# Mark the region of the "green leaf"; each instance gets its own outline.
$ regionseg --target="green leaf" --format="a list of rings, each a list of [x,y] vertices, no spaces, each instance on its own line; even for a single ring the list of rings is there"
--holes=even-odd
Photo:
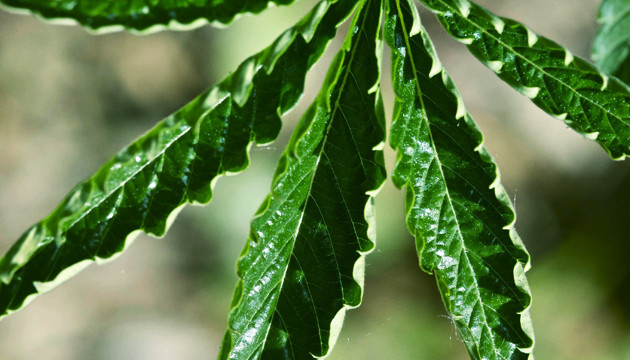
[[[620,64],[619,68],[615,71],[613,75],[622,81],[623,81],[627,84],[630,84],[630,55],[628,55],[628,57]]]
[[[180,208],[187,203],[208,203],[212,196],[212,185],[221,174],[243,171],[248,165],[248,148],[254,140],[259,144],[269,143],[277,137],[281,124],[280,116],[292,108],[302,94],[306,72],[320,56],[341,22],[348,18],[357,3],[351,0],[343,0],[334,3],[323,1],[295,26],[280,36],[271,46],[242,63],[236,72],[160,123],[110,160],[92,177],[72,190],[57,208],[46,218],[26,231],[0,260],[0,317],[18,309],[39,294],[52,288],[92,262],[111,258],[123,251],[135,234],[141,230],[156,236],[162,236]]]
[[[595,37],[592,48],[592,57],[595,62],[604,72],[617,75],[626,82],[630,82],[630,1],[624,0],[603,0],[599,10],[598,21],[601,27]]]
[[[470,51],[503,80],[530,99],[544,111],[562,120],[570,127],[586,137],[596,141],[615,159],[624,159],[630,152],[630,88],[615,78],[605,75],[584,60],[574,56],[566,49],[546,38],[537,35],[529,29],[516,21],[496,16],[485,9],[466,0],[420,0],[434,12],[448,32],[455,38],[466,45]]]
[[[533,345],[533,334],[529,311],[531,296],[524,273],[529,267],[529,256],[514,228],[515,215],[509,199],[500,183],[497,167],[483,145],[482,135],[471,116],[465,109],[461,98],[452,81],[441,65],[412,3],[405,0],[389,0],[386,27],[386,39],[393,52],[392,68],[394,92],[396,96],[390,142],[397,151],[397,162],[392,176],[396,186],[406,188],[406,219],[408,228],[415,237],[421,268],[435,275],[446,309],[473,359],[529,359]]]
[[[251,235],[237,266],[240,281],[235,292],[227,331],[220,354],[220,359],[308,359],[326,355],[337,338],[346,309],[357,306],[361,303],[365,254],[373,249],[373,195],[384,182],[385,174],[382,149],[385,136],[379,86],[381,0],[367,0],[355,18],[343,49],[334,60],[320,94],[302,119],[279,163],[270,193],[251,225]]]
[[[90,0],[0,0],[0,5],[9,9],[14,9],[19,12],[32,13],[52,21],[62,23],[78,23],[87,28],[101,32],[106,32],[124,29],[144,32],[158,30],[163,28],[180,29],[194,28],[207,23],[218,25],[228,24],[241,14],[250,13],[258,13],[272,5],[289,5],[295,0],[153,0],[149,1],[127,0],[106,0],[102,1]]]

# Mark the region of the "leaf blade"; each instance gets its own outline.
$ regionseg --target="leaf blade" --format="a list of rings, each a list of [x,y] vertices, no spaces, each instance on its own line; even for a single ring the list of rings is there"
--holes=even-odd
[[[57,208],[46,218],[26,231],[0,260],[0,317],[20,308],[43,291],[49,290],[88,263],[111,258],[122,252],[139,230],[161,237],[181,207],[188,203],[208,203],[212,196],[212,185],[218,177],[228,172],[240,172],[248,166],[248,147],[254,141],[260,144],[275,140],[281,125],[280,115],[290,111],[302,94],[306,72],[320,56],[340,25],[351,13],[355,4],[345,0],[334,3],[322,1],[301,21],[278,38],[271,46],[245,61],[238,70],[216,86],[208,90],[113,157],[92,177],[72,190]],[[289,65],[294,69],[290,74],[282,70]]]
[[[141,33],[152,32],[166,28],[173,29],[188,29],[198,27],[207,23],[222,26],[231,23],[235,18],[248,13],[258,13],[273,5],[290,5],[295,0],[249,0],[245,1],[225,0],[166,0],[144,1],[125,0],[111,1],[76,0],[63,0],[59,1],[51,0],[38,1],[30,0],[1,0],[0,5],[7,10],[14,10],[18,12],[35,14],[45,19],[61,23],[77,23],[84,27],[97,32],[109,32],[124,29]]]
[[[380,0],[367,0],[351,26],[352,30],[344,47],[331,66],[328,76],[316,101],[303,117],[278,166],[270,194],[252,223],[251,236],[236,269],[240,277],[230,314],[229,325],[220,355],[220,359],[303,359],[327,355],[335,340],[346,308],[360,305],[362,289],[363,256],[373,248],[371,195],[385,180],[382,151],[373,149],[385,140],[378,88],[379,73],[375,42],[380,30]]]
[[[630,154],[630,88],[616,78],[607,76],[584,60],[574,56],[565,48],[546,38],[539,36],[523,25],[513,20],[499,17],[478,5],[467,0],[421,0],[438,18],[449,34],[459,41],[465,43],[472,54],[493,71],[504,81],[524,95],[545,112],[564,121],[571,128],[582,135],[599,143],[614,160],[622,159]]]
[[[396,98],[390,140],[391,145],[397,152],[397,161],[392,177],[397,188],[406,187],[406,219],[409,230],[415,237],[421,268],[435,275],[447,311],[457,327],[472,359],[528,359],[533,346],[533,335],[528,310],[531,298],[524,272],[529,266],[529,256],[513,227],[515,216],[508,197],[499,183],[496,165],[483,146],[483,138],[473,119],[463,106],[463,102],[452,81],[439,62],[429,38],[421,25],[413,4],[404,0],[389,0],[386,40],[392,51],[392,75]]]
[[[630,42],[630,10],[630,6],[626,1],[610,0],[603,0],[598,15],[598,23],[600,23],[600,27],[593,43],[592,54],[595,61],[605,72],[612,73],[616,71],[619,66],[628,55]]]
[[[594,61],[604,72],[615,75],[628,84],[630,81],[630,3],[626,1],[614,0],[603,0],[600,7],[598,15],[598,22],[600,26],[592,45],[591,54]]]

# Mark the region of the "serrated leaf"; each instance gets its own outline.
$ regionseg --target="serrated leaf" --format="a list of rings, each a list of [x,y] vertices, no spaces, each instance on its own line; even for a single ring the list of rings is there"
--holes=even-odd
[[[603,71],[610,74],[614,74],[627,83],[630,83],[630,1],[624,0],[603,0],[599,10],[598,19],[600,26],[599,30],[595,37],[592,48],[592,58]]]
[[[466,45],[473,55],[497,74],[504,81],[529,98],[544,111],[562,120],[570,127],[587,138],[597,141],[614,159],[624,159],[630,152],[630,87],[613,77],[605,75],[584,60],[573,56],[571,52],[549,39],[539,36],[523,25],[513,20],[499,17],[485,9],[467,0],[421,0],[439,19],[450,35]]]
[[[356,5],[352,0],[334,2],[322,1],[303,20],[280,36],[271,46],[247,60],[230,76],[163,121],[110,160],[92,177],[72,190],[53,213],[26,231],[0,260],[0,317],[18,309],[39,294],[54,287],[93,261],[109,259],[123,251],[135,233],[141,230],[156,236],[162,236],[180,208],[187,203],[208,203],[212,196],[212,185],[220,175],[242,171],[248,166],[248,148],[254,140],[259,144],[269,143],[277,137],[281,124],[280,117],[295,105],[303,91],[305,74],[320,56],[342,22],[349,16]]]
[[[124,29],[142,32],[152,31],[165,28],[178,29],[189,29],[208,23],[216,25],[226,25],[233,21],[237,16],[247,13],[258,13],[270,6],[291,4],[295,0],[153,0],[149,1],[127,0],[107,0],[103,1],[87,0],[0,0],[2,7],[22,12],[35,14],[49,20],[62,23],[77,23],[84,27],[101,32],[106,32]]]
[[[421,268],[435,275],[448,314],[456,326],[472,360],[532,359],[533,334],[529,311],[531,296],[524,273],[529,266],[529,256],[513,227],[515,216],[508,197],[500,184],[497,167],[483,145],[482,135],[471,116],[465,109],[461,98],[452,81],[439,62],[430,40],[420,22],[413,3],[407,0],[389,0],[386,27],[386,40],[392,49],[393,88],[396,96],[390,142],[397,153],[397,162],[392,176],[396,186],[406,188],[406,219],[408,228],[415,237]]]
[[[379,47],[381,8],[381,0],[367,0],[353,22],[348,39],[333,63],[318,98],[302,119],[279,163],[270,194],[252,222],[250,238],[237,267],[240,281],[235,292],[229,324],[220,355],[220,359],[306,359],[325,356],[333,345],[340,329],[346,309],[360,305],[362,294],[364,255],[373,249],[373,195],[386,178],[382,150],[385,135],[379,88]]]

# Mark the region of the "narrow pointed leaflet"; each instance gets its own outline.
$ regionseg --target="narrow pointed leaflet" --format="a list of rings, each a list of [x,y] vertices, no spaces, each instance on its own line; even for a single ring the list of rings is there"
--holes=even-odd
[[[448,314],[456,326],[472,360],[529,359],[533,342],[529,309],[531,297],[524,273],[529,266],[529,256],[513,227],[515,216],[507,195],[500,184],[497,167],[483,145],[482,135],[469,113],[465,110],[461,97],[437,58],[430,40],[420,22],[414,4],[405,0],[389,0],[386,24],[386,39],[393,52],[392,66],[393,86],[396,97],[390,139],[391,145],[397,152],[397,160],[393,175],[395,186],[406,188],[406,219],[409,230],[415,237],[421,268],[435,276]]]
[[[32,13],[53,21],[65,23],[78,23],[83,27],[101,32],[124,29],[143,32],[166,28],[178,29],[195,27],[208,23],[220,25],[226,25],[240,15],[247,13],[258,13],[273,5],[289,5],[295,0],[154,0],[150,1],[128,0],[107,0],[103,1],[83,0],[0,0],[0,6],[22,12]]]
[[[337,2],[322,1],[303,20],[280,36],[271,46],[247,60],[230,76],[160,123],[110,160],[92,177],[72,190],[57,208],[47,217],[27,230],[0,260],[0,317],[20,308],[39,293],[47,291],[94,261],[111,258],[122,251],[139,230],[157,236],[162,236],[180,208],[187,203],[208,203],[212,196],[212,185],[220,175],[242,171],[248,166],[248,147],[254,140],[261,145],[275,140],[281,125],[280,117],[294,106],[302,94],[306,72],[320,56],[341,22],[347,19],[356,5],[353,0],[342,0]]]
[[[366,0],[354,20],[343,48],[334,60],[319,96],[303,117],[278,165],[270,194],[252,222],[250,237],[237,266],[240,281],[235,292],[227,331],[220,354],[220,359],[306,359],[325,356],[333,345],[340,329],[346,309],[357,306],[361,303],[364,265],[363,256],[373,248],[373,195],[383,183],[385,175],[382,147],[385,135],[379,87],[379,73],[381,4],[380,0]]]
[[[627,83],[630,83],[630,1],[624,0],[603,0],[599,10],[598,21],[600,24],[600,28],[593,42],[592,53],[592,58],[601,69],[607,73],[614,74]]]
[[[466,45],[471,52],[504,81],[529,98],[544,111],[562,120],[570,127],[582,135],[599,143],[613,159],[622,159],[630,154],[630,90],[627,85],[615,78],[606,75],[584,60],[573,56],[571,52],[549,39],[537,35],[529,29],[514,20],[498,17],[487,10],[467,0],[420,0],[434,12],[448,32],[455,38]]]

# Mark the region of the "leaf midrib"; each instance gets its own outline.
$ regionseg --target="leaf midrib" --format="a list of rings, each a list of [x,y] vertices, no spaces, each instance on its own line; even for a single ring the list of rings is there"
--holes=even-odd
[[[103,202],[107,200],[118,190],[125,187],[126,184],[133,179],[143,170],[164,155],[165,152],[176,142],[193,128],[189,125],[183,131],[170,141],[153,157],[146,162],[129,176],[111,190],[96,203],[91,206],[85,211],[62,232],[62,235],[66,233],[87,215],[100,206]],[[186,123],[181,121],[176,124]],[[158,174],[156,171],[157,178],[159,178]],[[224,101],[222,100],[218,102]]]

